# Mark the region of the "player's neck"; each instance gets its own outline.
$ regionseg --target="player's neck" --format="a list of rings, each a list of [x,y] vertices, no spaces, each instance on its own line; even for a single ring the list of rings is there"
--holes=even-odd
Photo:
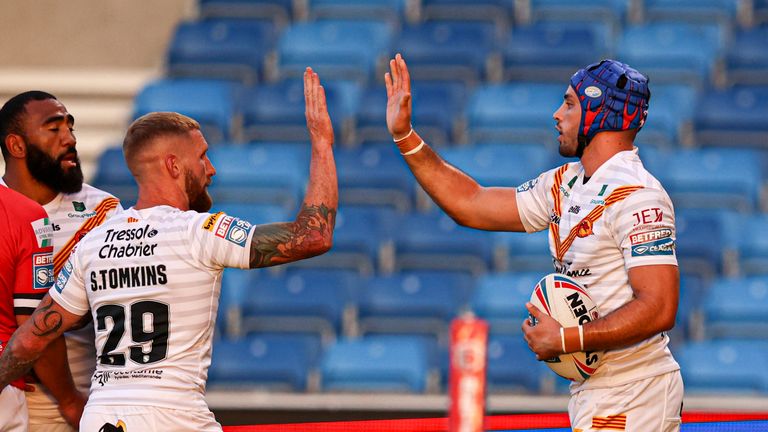
[[[581,159],[582,166],[584,167],[586,177],[591,177],[597,170],[601,166],[607,161],[619,152],[632,150],[633,146],[633,140],[626,133],[620,132],[601,132],[594,137],[590,143],[585,149]]]
[[[187,195],[176,188],[160,187],[157,185],[145,185],[139,184],[138,198],[133,208],[139,210],[159,206],[170,206],[184,211],[189,210],[189,203]]]
[[[41,205],[45,205],[52,201],[59,193],[34,178],[28,170],[19,168],[13,164],[8,164],[3,179],[8,187],[26,196]]]

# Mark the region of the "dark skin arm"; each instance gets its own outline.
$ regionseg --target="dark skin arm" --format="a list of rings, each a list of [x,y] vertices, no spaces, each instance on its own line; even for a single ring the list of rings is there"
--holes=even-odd
[[[275,223],[256,226],[251,244],[250,261],[251,268],[272,266],[308,258],[327,252],[331,247],[338,202],[338,194],[336,170],[332,149],[334,139],[332,125],[328,114],[325,93],[316,74],[308,67],[304,74],[305,112],[311,144],[311,156],[309,180],[307,191],[300,210],[294,222]]]
[[[0,388],[3,388],[12,381],[25,375],[35,366],[38,360],[50,346],[54,351],[62,347],[54,344],[61,339],[62,334],[82,317],[71,313],[55,303],[47,293],[33,314],[16,330],[6,346],[0,357]],[[47,371],[41,371],[43,376],[38,375],[46,386],[55,392],[59,392],[66,400],[66,406],[61,411],[67,421],[76,426],[82,413],[82,408],[76,398],[71,392],[75,391],[66,361],[66,353],[64,352],[64,362],[68,378],[63,379],[73,386],[68,392],[55,382],[51,383],[47,382]]]
[[[589,323],[583,324],[584,336],[584,351],[593,351],[615,349],[629,346],[671,329],[674,325],[678,306],[679,292],[679,274],[678,267],[673,265],[650,265],[631,268],[628,273],[629,281],[634,293],[633,299],[613,312]],[[553,358],[563,353],[560,332],[560,324],[528,302],[527,310],[539,321],[535,327],[531,327],[527,319],[521,324],[526,342],[539,360]]]
[[[58,402],[60,411],[65,420],[73,427],[77,427],[87,399],[75,389],[68,363],[66,345],[63,335],[53,339],[34,364],[33,369],[40,382],[47,388]],[[49,313],[53,304],[52,300],[47,295],[44,299],[46,305],[41,302],[40,307]],[[54,322],[58,319],[55,312],[42,321],[49,321],[52,330],[58,325]],[[15,318],[20,327],[29,320],[31,316],[20,315]]]

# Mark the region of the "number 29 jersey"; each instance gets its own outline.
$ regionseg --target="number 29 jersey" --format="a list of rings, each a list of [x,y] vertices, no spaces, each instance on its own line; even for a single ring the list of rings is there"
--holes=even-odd
[[[251,223],[221,213],[213,214],[179,210],[165,205],[141,210],[129,209],[95,229],[81,241],[61,272],[50,294],[54,301],[70,312],[81,315],[91,312],[96,331],[97,367],[92,379],[88,405],[147,405],[174,409],[207,410],[204,398],[205,383],[210,363],[214,322],[216,318],[223,268],[228,267],[248,268],[252,230]]]

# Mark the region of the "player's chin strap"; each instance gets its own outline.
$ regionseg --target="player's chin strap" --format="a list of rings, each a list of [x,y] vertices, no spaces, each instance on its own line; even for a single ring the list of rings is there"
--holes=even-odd
[[[590,141],[586,136],[579,134],[577,140],[577,147],[575,156],[580,159],[583,155],[585,149],[589,144]]]

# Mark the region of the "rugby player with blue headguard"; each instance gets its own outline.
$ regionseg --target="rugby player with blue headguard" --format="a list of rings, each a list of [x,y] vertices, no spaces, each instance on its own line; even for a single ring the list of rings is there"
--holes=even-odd
[[[660,182],[645,170],[633,141],[647,118],[650,95],[647,78],[632,67],[612,59],[586,66],[571,77],[560,106],[553,115],[561,156],[579,159],[550,170],[516,188],[486,187],[442,159],[418,134],[411,122],[412,109],[410,79],[405,60],[399,54],[390,61],[390,72],[386,74],[388,130],[419,183],[436,203],[459,224],[481,230],[533,232],[549,229],[549,244],[555,270],[575,278],[596,302],[602,317],[581,326],[562,328],[559,323],[529,303],[525,307],[538,324],[525,320],[522,325],[525,340],[538,359],[548,359],[569,352],[606,350],[601,364],[590,378],[571,385],[569,416],[574,432],[601,429],[641,431],[679,431],[684,387],[678,365],[668,348],[669,339],[665,332],[673,327],[679,299],[679,275],[675,251],[674,213],[672,203]]]

